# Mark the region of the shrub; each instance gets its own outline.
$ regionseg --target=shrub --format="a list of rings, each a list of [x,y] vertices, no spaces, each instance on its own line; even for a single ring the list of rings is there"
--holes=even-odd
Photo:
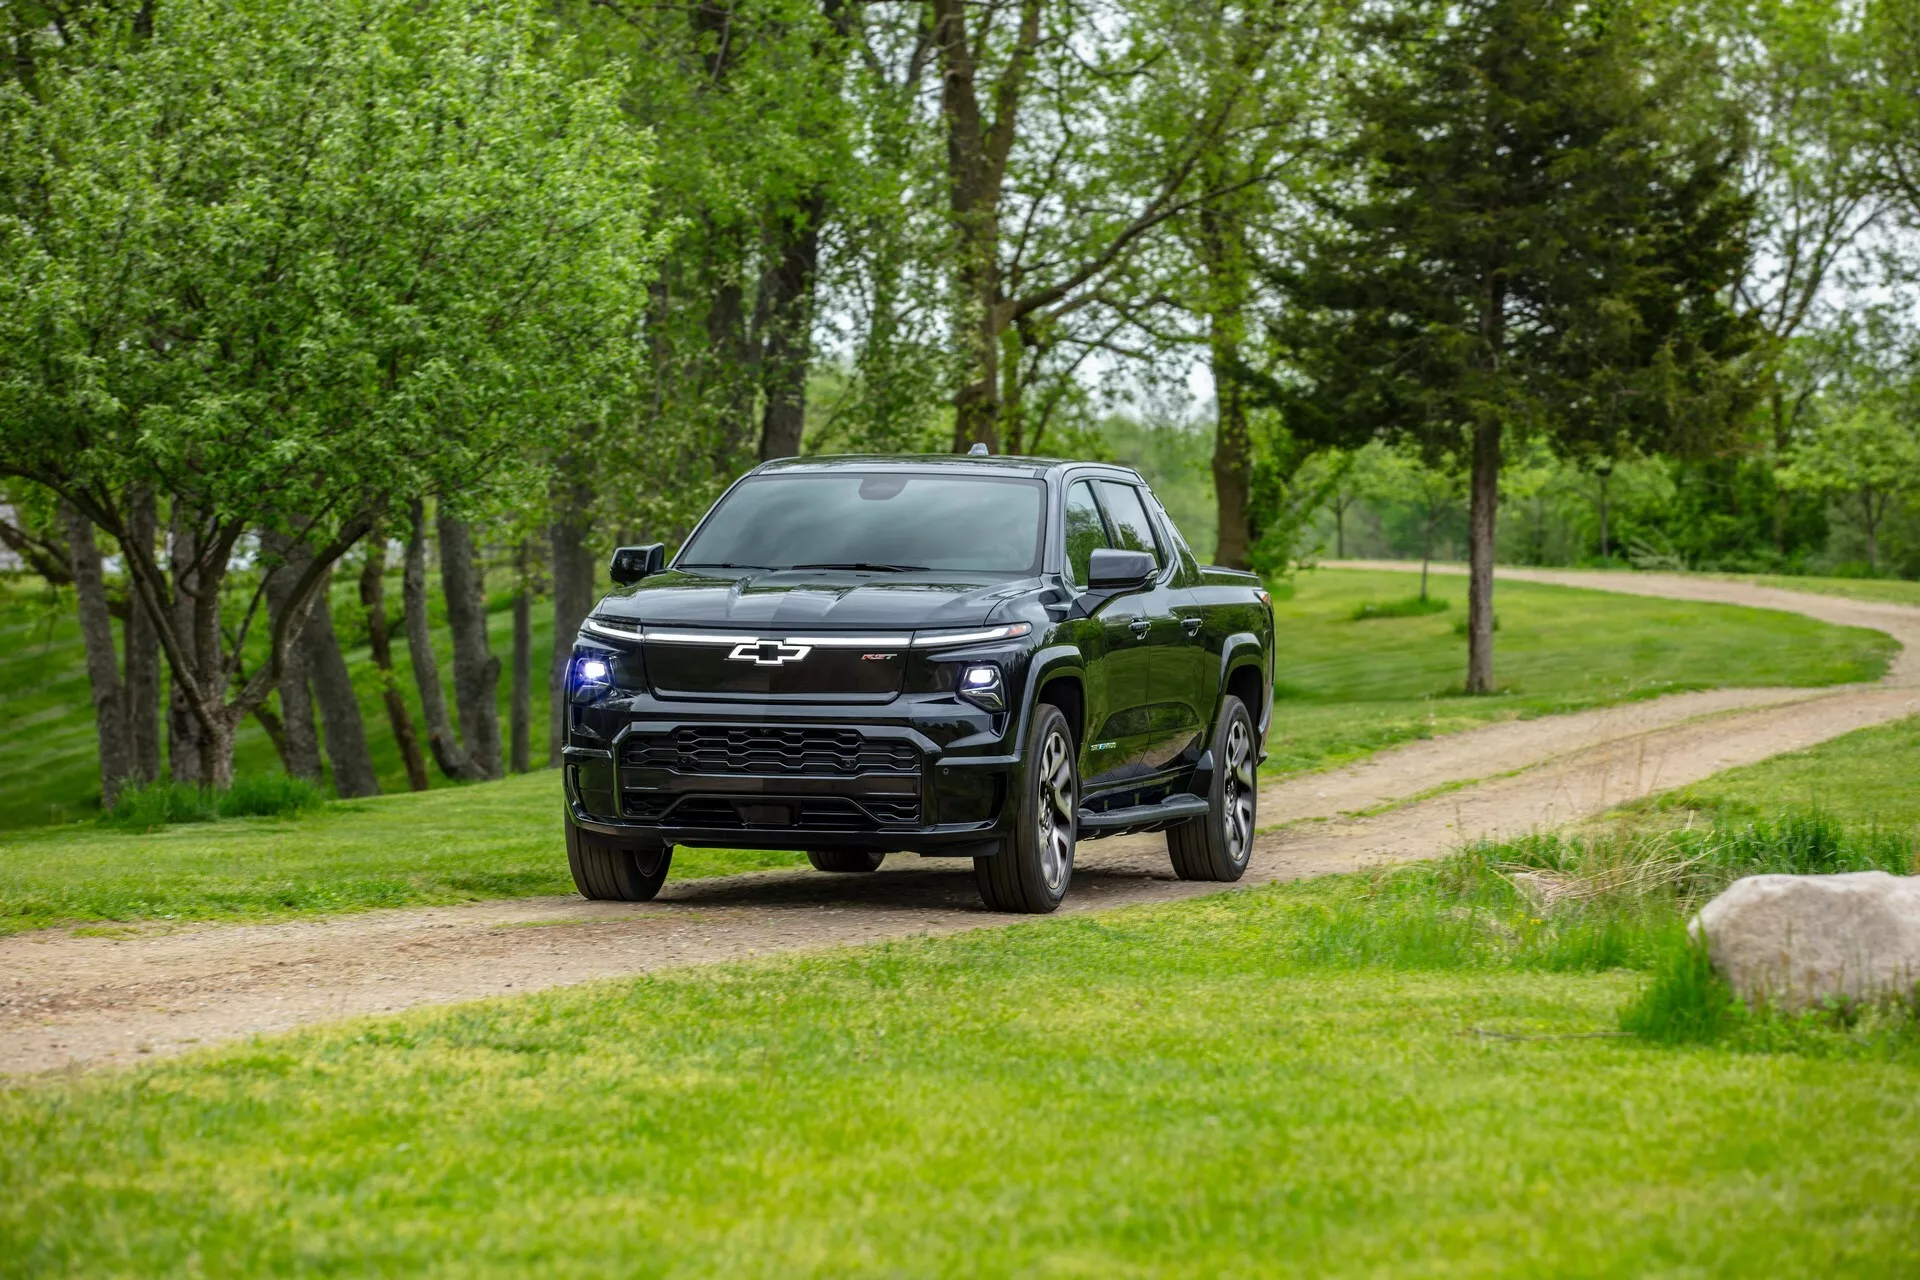
[[[1426,616],[1446,611],[1449,607],[1448,601],[1434,597],[1411,596],[1402,599],[1390,601],[1370,601],[1362,603],[1352,613],[1351,620],[1355,622],[1389,618]]]

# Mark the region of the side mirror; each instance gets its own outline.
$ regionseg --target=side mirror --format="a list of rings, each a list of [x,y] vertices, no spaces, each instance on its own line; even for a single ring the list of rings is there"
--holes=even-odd
[[[1156,567],[1153,556],[1143,551],[1102,548],[1091,552],[1089,568],[1089,590],[1109,592],[1122,591],[1142,586],[1154,576]]]
[[[623,586],[631,585],[663,570],[665,565],[665,546],[661,542],[644,545],[618,548],[613,552],[609,566],[609,576],[615,584]]]

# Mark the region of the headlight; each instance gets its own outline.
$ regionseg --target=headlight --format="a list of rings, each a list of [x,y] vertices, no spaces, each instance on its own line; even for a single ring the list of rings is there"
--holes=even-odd
[[[639,677],[637,655],[625,655],[607,651],[590,649],[576,652],[571,662],[568,684],[569,699],[576,704],[587,704],[597,701],[618,689],[636,689],[643,686]]]
[[[997,712],[1005,709],[1004,685],[999,667],[989,664],[975,664],[963,668],[960,674],[957,692],[964,699],[986,710]]]

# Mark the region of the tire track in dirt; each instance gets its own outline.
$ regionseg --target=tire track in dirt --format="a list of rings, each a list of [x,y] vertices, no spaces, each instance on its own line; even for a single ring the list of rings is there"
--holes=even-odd
[[[674,883],[652,904],[589,903],[575,898],[522,899],[245,926],[198,926],[111,940],[52,930],[0,940],[0,1073],[20,1073],[116,1063],[306,1024],[782,951],[1003,926],[1023,918],[991,915],[979,906],[967,865],[895,855],[877,876],[834,876],[788,870]],[[1828,690],[1754,689],[1682,694],[1598,711],[1499,723],[1386,751],[1351,767],[1272,782],[1262,792],[1262,831],[1245,885],[1382,866],[1443,853],[1467,839],[1552,828],[1624,802],[1920,710],[1920,610],[1666,575],[1501,571],[1502,578],[1780,609],[1891,633],[1905,645],[1883,682]],[[1128,837],[1083,844],[1067,913],[1192,897],[1224,888],[1173,880],[1161,837]]]

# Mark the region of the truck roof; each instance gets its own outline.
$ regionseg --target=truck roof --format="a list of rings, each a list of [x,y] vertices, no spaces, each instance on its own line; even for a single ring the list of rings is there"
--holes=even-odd
[[[921,454],[848,454],[844,455],[819,455],[771,460],[755,468],[753,472],[858,469],[930,470],[962,468],[978,473],[1012,476],[1037,477],[1068,467],[1093,467],[1138,478],[1136,470],[1121,464],[1094,461],[1008,455]]]

